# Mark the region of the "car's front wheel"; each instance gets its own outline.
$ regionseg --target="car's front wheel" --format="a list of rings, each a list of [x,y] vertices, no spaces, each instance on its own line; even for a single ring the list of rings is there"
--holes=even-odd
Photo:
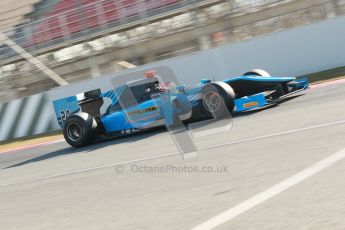
[[[267,77],[271,77],[271,76],[267,71],[260,69],[256,69],[252,70],[243,74],[243,76],[254,76]]]
[[[94,139],[97,126],[97,124],[95,120],[90,114],[84,113],[80,113],[71,116],[67,119],[64,125],[64,129],[63,131],[64,137],[68,144],[69,144],[74,147],[80,147],[85,146],[92,143]]]
[[[254,69],[242,75],[244,76],[261,77],[270,78],[271,76],[267,71],[260,69]],[[275,91],[272,95],[271,93],[270,99],[276,99],[284,95],[285,93],[284,88],[282,84],[279,84],[271,88],[269,89],[271,90],[275,90]]]
[[[201,98],[202,104],[201,102],[203,112],[210,118],[221,119],[230,117],[232,112],[234,108],[234,99],[235,95],[231,87],[225,83],[221,82],[215,82],[215,83],[207,85],[204,87],[201,93]]]

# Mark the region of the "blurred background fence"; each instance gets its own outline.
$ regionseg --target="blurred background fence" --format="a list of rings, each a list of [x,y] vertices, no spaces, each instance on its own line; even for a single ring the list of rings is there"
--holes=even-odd
[[[345,14],[345,0],[188,0],[24,0],[20,1],[2,0],[0,4],[0,31],[6,35],[0,42],[0,102],[8,101],[46,91],[60,85],[44,73],[43,68],[48,68],[52,70],[69,83],[98,77],[109,74],[114,74],[129,68],[194,52],[223,46],[228,44],[247,40],[259,36],[336,17]],[[21,47],[45,65],[37,67],[27,60],[25,55],[20,53],[10,44],[15,44]],[[9,38],[14,43],[9,43]]]

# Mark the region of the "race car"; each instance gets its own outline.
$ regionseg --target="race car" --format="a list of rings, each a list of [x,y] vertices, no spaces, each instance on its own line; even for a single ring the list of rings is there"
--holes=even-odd
[[[146,72],[145,77],[119,86],[109,91],[103,93],[98,89],[56,100],[53,103],[57,119],[63,131],[64,138],[72,147],[81,147],[92,143],[98,139],[128,135],[147,130],[154,127],[161,126],[173,127],[177,125],[186,124],[204,120],[218,120],[227,118],[233,114],[249,111],[280,103],[288,96],[306,90],[309,86],[307,78],[281,77],[274,77],[263,70],[258,69],[247,72],[241,76],[213,82],[207,79],[202,79],[198,85],[190,86],[177,86],[172,82],[165,82],[153,71]],[[100,112],[106,98],[111,101],[104,112]]]

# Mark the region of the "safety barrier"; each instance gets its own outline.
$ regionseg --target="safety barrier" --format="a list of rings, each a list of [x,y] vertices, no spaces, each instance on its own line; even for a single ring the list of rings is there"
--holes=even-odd
[[[1,104],[0,105],[0,141],[18,137],[28,136],[36,134],[44,133],[51,130],[56,130],[58,127],[55,122],[54,115],[50,102],[48,98],[47,93],[43,93],[32,96]]]

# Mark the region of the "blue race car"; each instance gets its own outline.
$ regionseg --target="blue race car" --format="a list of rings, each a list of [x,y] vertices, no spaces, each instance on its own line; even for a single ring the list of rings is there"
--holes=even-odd
[[[293,77],[273,77],[263,70],[254,70],[246,73],[242,76],[214,82],[206,79],[201,80],[200,84],[189,87],[183,86],[176,86],[171,82],[161,82],[153,71],[147,72],[146,77],[120,86],[112,90],[102,93],[100,89],[93,90],[77,95],[53,101],[56,116],[59,124],[63,129],[64,138],[72,147],[79,147],[91,144],[94,140],[109,137],[117,137],[132,134],[159,126],[173,127],[179,124],[185,124],[208,119],[223,119],[232,114],[253,110],[282,102],[283,98],[309,88],[308,78],[297,79]],[[101,113],[101,108],[104,104],[105,97],[110,103],[106,107],[105,111]]]

